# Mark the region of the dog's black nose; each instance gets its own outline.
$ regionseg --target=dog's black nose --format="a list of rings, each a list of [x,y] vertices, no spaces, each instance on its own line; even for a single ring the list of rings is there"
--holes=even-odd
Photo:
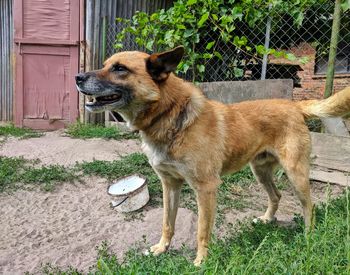
[[[80,73],[75,76],[76,82],[76,84],[80,84],[87,80],[89,76],[90,75],[88,75],[84,73]]]

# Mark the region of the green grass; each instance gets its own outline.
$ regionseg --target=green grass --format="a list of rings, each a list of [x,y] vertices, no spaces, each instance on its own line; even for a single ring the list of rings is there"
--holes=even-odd
[[[96,176],[104,178],[111,182],[116,179],[130,174],[137,173],[146,177],[148,182],[148,187],[151,199],[148,205],[155,206],[162,206],[162,187],[159,178],[149,164],[146,155],[139,153],[133,153],[119,160],[111,161],[105,161],[95,160],[91,162],[78,163],[72,167],[65,167],[58,165],[43,166],[38,168],[39,164],[20,158],[14,158],[0,157],[0,192],[7,190],[17,190],[21,185],[16,184],[19,182],[23,184],[37,184],[47,190],[53,190],[56,185],[62,182],[71,182],[79,179],[82,175],[87,176]],[[216,223],[218,227],[224,220],[225,213],[231,209],[243,209],[249,207],[249,201],[248,194],[244,191],[256,181],[248,165],[247,167],[234,174],[228,175],[222,177],[222,183],[219,187],[218,195],[217,214]],[[180,206],[191,210],[197,213],[197,207],[195,193],[186,182],[181,191],[181,195]]]
[[[323,126],[322,122],[319,118],[316,118],[312,119],[308,119],[306,122],[307,128],[308,126],[309,131],[316,132],[320,133],[323,132]]]
[[[22,188],[24,184],[28,184],[40,186],[45,190],[50,191],[54,188],[56,184],[64,182],[71,182],[78,179],[77,171],[71,168],[67,168],[60,165],[51,165],[38,167],[38,161],[34,161],[26,160],[22,158],[13,158],[0,156],[0,192],[14,190]]]
[[[105,127],[101,125],[85,124],[78,122],[68,126],[66,130],[66,134],[74,138],[88,139],[93,138],[116,139],[114,140],[129,139],[134,139],[138,138],[136,134],[128,132],[124,132],[119,129],[116,127]]]
[[[91,162],[85,162],[77,165],[78,169],[83,171],[84,175],[93,175],[103,177],[112,180],[133,173],[139,173],[147,178],[151,200],[150,204],[160,204],[162,196],[162,188],[159,179],[149,164],[146,155],[139,153],[133,153],[119,160],[113,161],[100,161],[96,160]],[[224,210],[234,207],[234,208],[239,209],[244,208],[245,204],[244,205],[243,197],[239,199],[235,198],[235,189],[244,187],[254,182],[254,177],[248,166],[238,173],[222,177],[223,183],[220,185],[218,197],[218,213],[222,214]],[[184,184],[181,195],[183,198],[180,205],[196,212],[196,201],[194,192],[188,184]]]
[[[93,175],[101,177],[106,178],[111,181],[129,174],[137,173],[147,178],[149,191],[151,199],[150,204],[158,204],[162,194],[161,184],[157,176],[149,164],[147,158],[144,154],[138,153],[134,153],[124,157],[120,160],[110,161],[103,161],[97,160],[90,162],[84,162],[80,164],[77,164],[77,168],[82,171],[84,175]]]
[[[98,176],[112,181],[118,178],[129,174],[138,173],[146,177],[148,182],[148,186],[151,199],[149,205],[155,205],[160,206],[162,202],[162,187],[158,177],[149,164],[146,155],[139,153],[133,153],[119,160],[111,161],[105,161],[95,160],[91,162],[78,163],[72,167],[65,167],[58,165],[51,165],[38,167],[40,163],[18,158],[0,157],[0,192],[7,190],[15,190],[21,187],[16,183],[27,184],[38,184],[46,190],[50,190],[54,189],[55,185],[64,182],[71,182],[79,179],[83,173],[84,176]],[[241,192],[244,187],[252,183],[255,180],[248,166],[241,171],[235,174],[222,177],[223,183],[220,185],[218,197],[218,215],[222,218],[224,211],[230,208],[240,209],[245,207],[246,203],[243,196],[237,196],[237,192]],[[182,191],[181,207],[185,207],[195,212],[197,211],[195,194],[188,184],[184,184]]]
[[[146,256],[138,249],[130,250],[123,261],[119,261],[113,253],[109,252],[107,243],[103,243],[98,250],[98,259],[96,265],[90,268],[90,274],[350,274],[350,207],[349,203],[350,197],[349,192],[316,208],[316,226],[310,234],[305,234],[302,220],[300,216],[295,217],[296,227],[282,227],[275,224],[259,224],[252,226],[249,221],[237,225],[222,239],[213,239],[209,249],[209,257],[199,269],[193,266],[192,261],[195,256],[195,251],[184,247],[177,251],[171,249],[166,253],[156,257],[150,255]],[[73,267],[63,270],[47,264],[43,270],[44,274],[82,274]]]
[[[23,138],[30,138],[39,137],[43,135],[42,133],[34,131],[34,130],[26,128],[18,128],[13,125],[14,124],[8,124],[10,125],[0,126],[0,136],[6,136],[4,137],[11,136]]]
[[[224,239],[214,239],[210,247],[210,256],[200,269],[195,268],[191,263],[195,256],[195,251],[184,247],[178,251],[172,250],[165,254],[157,257],[143,255],[140,250],[130,250],[122,262],[118,261],[115,256],[109,252],[106,245],[100,247],[98,260],[96,266],[92,267],[90,274],[238,274],[349,274],[350,268],[350,210],[349,193],[320,206],[316,210],[317,225],[311,234],[305,235],[301,218],[296,216],[296,227],[281,227],[274,224],[259,224],[252,226],[250,222],[241,223],[232,228]],[[115,162],[97,161],[81,163],[71,168],[55,165],[38,167],[39,162],[16,158],[0,157],[0,191],[17,187],[16,183],[27,184],[37,184],[47,190],[51,190],[57,182],[78,180],[80,173],[105,177],[112,180],[130,173],[139,173],[147,177],[151,196],[156,204],[161,202],[161,186],[157,177],[148,163],[146,156],[137,152]],[[253,176],[248,167],[240,172],[224,177],[218,196],[219,204],[223,204],[223,209],[236,206],[229,201],[231,193],[250,185],[253,180]],[[80,274],[74,267],[65,271],[47,264],[42,271],[47,274]],[[194,203],[194,194],[186,184],[183,190],[184,195],[191,196]]]

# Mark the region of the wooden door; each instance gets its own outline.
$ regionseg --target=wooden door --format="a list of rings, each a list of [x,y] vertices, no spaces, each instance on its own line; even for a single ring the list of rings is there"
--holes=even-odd
[[[75,87],[74,76],[79,72],[80,8],[81,0],[52,0],[48,1],[28,0],[14,0],[14,7],[15,43],[16,61],[15,102],[15,125],[38,129],[56,129],[64,127],[67,123],[74,122],[78,116],[78,94]]]

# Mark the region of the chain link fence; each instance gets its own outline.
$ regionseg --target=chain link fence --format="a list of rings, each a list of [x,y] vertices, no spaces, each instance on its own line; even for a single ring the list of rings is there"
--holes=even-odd
[[[297,26],[292,16],[287,14],[274,15],[271,19],[270,37],[266,37],[267,19],[265,24],[260,24],[252,28],[242,22],[236,27],[235,34],[240,37],[245,36],[248,40],[248,44],[255,45],[264,45],[267,39],[270,48],[281,50],[292,53],[297,58],[278,58],[272,55],[267,56],[266,79],[293,79],[295,87],[301,87],[303,79],[310,77],[315,78],[326,74],[331,33],[334,3],[330,1],[325,4],[317,4],[306,11],[301,25]],[[217,31],[209,30],[204,37],[200,37],[203,42],[196,50],[205,52],[205,45],[212,41],[216,41],[217,51],[221,53],[222,58],[214,57],[204,62],[206,70],[203,79],[193,79],[193,72],[189,70],[183,77],[189,80],[193,80],[210,82],[215,81],[250,80],[259,80],[262,76],[263,58],[241,50],[228,43],[221,42],[220,35]],[[342,13],[335,69],[335,74],[350,74],[350,11]],[[123,27],[122,23],[116,23],[107,27],[106,42],[106,56],[112,55],[115,51],[114,47],[116,35]],[[145,50],[136,43],[130,34],[125,40],[123,50]],[[311,70],[313,75],[305,76],[302,71]]]

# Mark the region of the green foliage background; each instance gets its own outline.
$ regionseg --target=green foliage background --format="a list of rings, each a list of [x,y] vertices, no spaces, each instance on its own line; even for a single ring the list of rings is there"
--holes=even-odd
[[[290,28],[299,28],[303,23],[306,11],[316,5],[319,9],[324,4],[331,4],[326,0],[295,0],[291,1],[279,0],[266,1],[262,0],[176,0],[172,7],[166,10],[162,9],[152,14],[148,14],[144,12],[137,12],[131,20],[119,18],[116,20],[125,24],[123,30],[117,35],[115,47],[119,49],[123,48],[123,42],[127,35],[131,34],[139,46],[151,51],[168,49],[178,45],[184,45],[186,52],[186,58],[179,64],[178,71],[185,74],[190,69],[193,73],[193,80],[200,80],[204,75],[206,61],[214,58],[221,59],[223,54],[218,45],[225,42],[251,58],[261,58],[264,53],[293,60],[297,59],[294,55],[285,51],[272,48],[266,49],[263,45],[251,40],[245,33],[240,30],[243,23],[250,28],[258,29],[264,33],[268,15],[272,18],[272,22],[286,14],[291,17],[293,22]],[[349,0],[343,0],[342,6],[344,11],[349,9],[350,5]],[[235,74],[240,77],[243,72],[237,67]],[[300,62],[308,62],[305,58]],[[216,34],[211,36],[207,33]]]

